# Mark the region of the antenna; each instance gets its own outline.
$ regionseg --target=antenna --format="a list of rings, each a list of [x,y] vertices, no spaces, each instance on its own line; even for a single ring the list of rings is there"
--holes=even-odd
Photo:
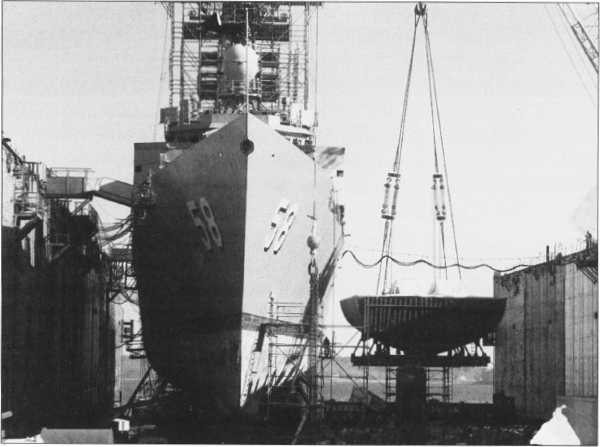
[[[246,62],[245,85],[245,99],[246,105],[245,103],[246,117],[246,124],[248,124],[248,114],[250,113],[249,106],[249,45],[249,16],[248,7],[246,4],[245,11],[245,15],[246,25],[245,29],[246,41]],[[246,131],[247,133],[247,126]]]

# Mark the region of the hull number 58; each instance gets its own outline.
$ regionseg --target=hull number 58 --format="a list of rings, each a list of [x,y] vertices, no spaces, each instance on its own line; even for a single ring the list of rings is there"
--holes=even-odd
[[[277,254],[281,248],[298,212],[299,204],[293,204],[291,207],[289,201],[285,199],[281,199],[276,212],[272,220],[270,228],[266,236],[264,246],[264,252],[268,251],[271,246],[273,246],[273,253]]]
[[[200,232],[201,240],[208,251],[212,251],[212,246],[211,239],[217,247],[222,248],[223,246],[221,235],[215,220],[210,206],[208,202],[205,198],[201,197],[197,205],[193,200],[186,203],[188,209],[196,226]]]

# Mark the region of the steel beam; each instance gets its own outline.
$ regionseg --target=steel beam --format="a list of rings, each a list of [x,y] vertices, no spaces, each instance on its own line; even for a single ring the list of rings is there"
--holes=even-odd
[[[354,366],[361,366],[382,367],[387,366],[389,367],[411,365],[417,364],[423,367],[480,367],[487,366],[490,362],[490,357],[486,355],[471,356],[463,355],[441,356],[434,356],[418,357],[403,355],[394,355],[378,354],[357,356],[353,353],[350,360]]]

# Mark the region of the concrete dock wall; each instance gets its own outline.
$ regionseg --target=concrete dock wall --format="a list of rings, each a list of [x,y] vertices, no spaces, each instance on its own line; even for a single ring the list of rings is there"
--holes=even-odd
[[[597,397],[598,379],[598,292],[597,285],[592,282],[579,270],[575,264],[565,266],[566,273],[565,290],[565,386],[564,396]]]
[[[517,415],[548,420],[557,406],[569,398],[584,399],[589,407],[589,400],[597,402],[598,372],[598,322],[597,249],[594,245],[590,249],[506,275],[496,275],[494,279],[494,297],[507,297],[507,308],[503,319],[496,331],[494,392],[504,392],[506,396],[514,398]],[[582,426],[597,426],[597,420],[588,422],[582,421]]]
[[[12,417],[2,422],[8,438],[37,435],[42,428],[97,428],[109,424],[113,405],[116,325],[114,305],[108,302],[108,264],[94,239],[95,223],[86,216],[72,216],[62,203],[47,201],[30,215],[25,212],[15,218],[16,203],[13,199],[13,184],[22,180],[24,169],[15,170],[16,156],[3,146],[2,161],[3,174],[2,271],[2,411],[12,411]],[[52,240],[69,241],[61,247],[51,247]],[[57,234],[54,240],[46,236]],[[34,182],[39,185],[39,177]]]

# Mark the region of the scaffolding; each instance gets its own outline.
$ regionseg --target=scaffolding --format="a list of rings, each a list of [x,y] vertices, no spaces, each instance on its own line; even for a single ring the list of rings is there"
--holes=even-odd
[[[369,394],[370,368],[385,368],[385,385],[383,396],[387,404],[399,403],[397,398],[402,391],[397,388],[403,380],[402,368],[413,367],[418,368],[423,371],[425,379],[424,384],[424,401],[435,400],[442,403],[451,403],[453,394],[453,367],[481,367],[489,364],[490,358],[484,351],[479,343],[472,343],[441,354],[411,354],[396,350],[385,344],[374,340],[370,333],[370,326],[374,323],[374,319],[380,318],[371,307],[379,307],[376,301],[371,301],[377,297],[365,297],[363,317],[363,326],[360,331],[361,339],[354,349],[351,359],[352,364],[362,368],[362,392],[366,398]]]
[[[139,361],[139,381],[134,391],[126,403],[114,409],[115,414],[131,417],[135,408],[148,407],[160,400],[167,399],[174,390],[172,386],[157,374],[148,361],[145,351],[143,340],[143,333],[141,328],[136,332],[134,328],[134,321],[123,322],[121,340],[130,359]],[[109,301],[121,305],[127,302],[139,307],[137,296],[137,283],[132,261],[132,245],[124,245],[111,248],[108,258],[109,276],[107,291],[109,295]]]
[[[303,310],[306,304],[300,303],[283,303],[276,301],[272,295],[270,299],[269,320],[271,321],[266,328],[268,343],[267,415],[270,419],[273,415],[274,406],[289,406],[302,405],[300,397],[305,391],[301,388],[295,389],[298,378],[302,378],[305,384],[309,384],[305,372],[307,364],[306,354],[307,342],[302,335],[306,331],[301,323],[291,323],[290,319],[301,319],[304,315]],[[301,393],[294,398],[290,399],[290,395],[296,390]]]
[[[184,123],[189,116],[202,113],[220,113],[232,90],[231,81],[227,81],[223,74],[223,56],[229,46],[246,38],[240,34],[240,29],[245,26],[247,8],[250,20],[250,44],[259,57],[259,72],[251,86],[258,96],[258,102],[263,113],[284,113],[289,110],[289,105],[295,103],[307,106],[309,90],[309,38],[311,17],[317,7],[317,3],[263,3],[213,2],[183,3],[164,3],[171,26],[169,66],[170,107],[182,106],[185,100],[191,105],[190,115],[184,113]],[[218,26],[219,32],[213,31]]]
[[[452,400],[453,379],[451,369],[450,367],[425,367],[427,389],[426,392],[426,397],[427,401],[434,400],[444,403],[450,403]]]
[[[97,233],[98,215],[92,206],[86,189],[88,176],[91,170],[83,168],[48,168],[40,162],[30,162],[19,156],[9,144],[10,140],[5,138],[2,145],[8,152],[7,161],[7,171],[13,175],[15,179],[12,193],[13,213],[13,227],[18,229],[16,237],[25,249],[29,245],[31,266],[35,265],[38,256],[44,257],[51,265],[70,249],[74,250],[85,258],[85,268],[91,268],[90,260],[99,249],[91,238]],[[57,217],[65,213],[70,215],[69,223]]]
[[[45,195],[45,181],[43,175],[45,170],[42,164],[38,162],[31,162],[21,161],[20,163],[16,163],[12,171],[16,179],[14,186],[13,198],[14,202],[14,218],[13,226],[18,227],[21,221],[37,218],[43,220],[48,208],[48,204]]]
[[[307,303],[287,302],[277,301],[271,294],[269,305],[269,322],[265,326],[265,333],[268,340],[268,367],[266,407],[268,419],[273,427],[277,426],[278,416],[290,411],[300,413],[301,420],[295,435],[296,440],[299,436],[308,437],[315,435],[320,428],[324,414],[324,404],[323,393],[324,379],[323,358],[329,358],[328,348],[323,346],[320,330],[322,317],[321,306],[318,290],[318,271],[316,261],[313,255],[310,266],[310,296]],[[253,360],[251,359],[248,372],[252,374]],[[252,356],[257,352],[261,333]]]
[[[110,302],[114,301],[117,297],[121,297],[126,301],[138,306],[137,295],[137,284],[132,261],[132,249],[130,245],[126,245],[119,247],[114,247],[110,250],[109,257],[109,282],[108,290],[111,295],[109,301]]]

